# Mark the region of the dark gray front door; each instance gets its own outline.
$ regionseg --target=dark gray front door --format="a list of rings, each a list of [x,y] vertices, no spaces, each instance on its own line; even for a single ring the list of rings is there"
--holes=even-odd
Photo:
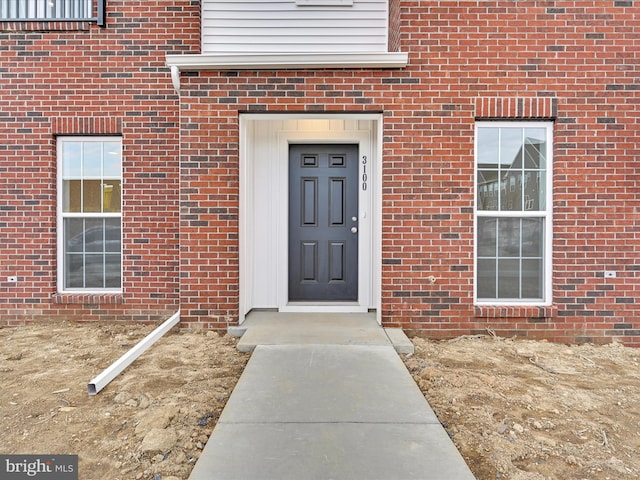
[[[356,301],[358,292],[358,146],[349,144],[327,145],[291,145],[289,151],[289,301]]]

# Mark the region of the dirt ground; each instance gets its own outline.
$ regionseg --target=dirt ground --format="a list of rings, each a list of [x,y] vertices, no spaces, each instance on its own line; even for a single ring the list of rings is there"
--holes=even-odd
[[[478,479],[542,480],[546,479],[611,480],[640,478],[640,349],[626,348],[618,344],[569,346],[533,341],[505,340],[488,336],[480,338],[461,338],[437,343],[413,338],[416,352],[405,361],[414,378]]]
[[[0,454],[79,454],[79,477],[83,480],[186,480],[249,357],[235,351],[236,339],[211,333],[172,331],[154,345],[95,397],[87,395],[87,383],[144,337],[154,327],[116,324],[85,325],[59,323],[0,329]],[[403,360],[479,480],[595,479],[640,479],[640,350],[625,348],[619,345],[570,347],[548,343],[499,339],[489,336],[440,342],[413,339],[417,352]]]
[[[248,359],[248,355],[236,352],[234,338],[213,333],[170,331],[94,397],[87,394],[87,383],[154,329],[148,326],[112,324],[102,325],[56,324],[55,324],[0,329],[0,454],[79,454],[79,478],[83,480],[187,479]]]

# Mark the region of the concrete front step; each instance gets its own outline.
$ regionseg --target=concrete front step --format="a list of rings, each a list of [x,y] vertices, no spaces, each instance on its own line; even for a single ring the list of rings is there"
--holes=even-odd
[[[374,314],[366,313],[329,314],[317,313],[252,312],[240,327],[232,327],[231,332],[234,336],[241,336],[237,347],[240,352],[251,352],[258,345],[322,344],[343,345],[393,345],[398,353],[413,353],[413,345],[400,328],[383,329],[377,322]]]

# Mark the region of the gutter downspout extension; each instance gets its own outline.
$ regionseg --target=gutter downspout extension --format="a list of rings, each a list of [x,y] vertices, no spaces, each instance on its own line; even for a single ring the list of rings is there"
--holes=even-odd
[[[180,321],[180,309],[178,311],[125,354],[100,374],[90,381],[88,385],[88,395],[95,395],[100,391],[127,367],[141,355],[159,339]]]

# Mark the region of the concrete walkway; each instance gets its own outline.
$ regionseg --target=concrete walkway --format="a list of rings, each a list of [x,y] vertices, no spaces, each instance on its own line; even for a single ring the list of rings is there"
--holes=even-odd
[[[281,314],[257,313],[244,322],[248,328],[237,348],[253,353],[191,475],[189,480],[284,480],[288,479],[403,480],[474,480],[473,476],[406,369],[389,337],[396,338],[395,344],[399,350],[409,348],[400,332],[383,330],[371,315]]]

